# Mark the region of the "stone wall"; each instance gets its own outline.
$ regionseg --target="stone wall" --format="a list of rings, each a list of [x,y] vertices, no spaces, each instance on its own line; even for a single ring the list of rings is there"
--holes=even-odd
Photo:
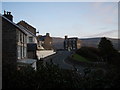
[[[4,19],[2,19],[2,59],[3,65],[8,65],[8,64],[13,66],[16,65],[17,55],[16,56],[17,52],[16,54],[17,49],[16,44],[16,30],[15,26],[10,23]]]

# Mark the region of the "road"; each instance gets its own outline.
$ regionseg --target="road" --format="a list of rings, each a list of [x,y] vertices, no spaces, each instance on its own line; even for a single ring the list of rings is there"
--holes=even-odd
[[[73,66],[69,64],[68,64],[64,61],[67,57],[71,55],[71,52],[65,51],[59,51],[56,53],[57,54],[53,56],[44,60],[46,62],[50,62],[50,59],[52,59],[52,62],[57,65],[59,65],[60,68],[67,69],[73,69]]]
[[[67,59],[67,57],[71,55],[71,52],[67,51],[59,51],[56,53],[57,54],[49,58],[45,59],[44,58],[44,62],[49,62],[50,64],[50,59],[52,59],[52,62],[57,65],[59,65],[60,68],[64,69],[75,70],[76,67],[76,70],[82,74],[83,75],[84,74],[83,69],[84,71],[85,67],[78,65],[73,66],[73,64],[68,64],[70,63],[65,62],[65,59]]]

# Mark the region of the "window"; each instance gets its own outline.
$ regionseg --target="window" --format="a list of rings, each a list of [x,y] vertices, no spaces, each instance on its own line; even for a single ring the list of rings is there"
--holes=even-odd
[[[22,35],[20,31],[20,43],[22,40]]]
[[[29,43],[33,42],[33,37],[29,37]]]
[[[20,46],[20,51],[21,49],[20,54],[21,52],[20,56],[21,54],[21,60],[22,58],[22,46]]]
[[[21,59],[21,49],[19,45],[17,48],[17,53],[18,57],[17,55],[18,59]]]
[[[26,50],[27,50],[25,46],[24,48],[24,57],[26,57],[26,52],[27,54]]]
[[[26,41],[26,36],[24,34],[24,43],[26,43],[27,39]]]
[[[22,42],[24,42],[24,36],[22,32],[21,34]]]
[[[21,50],[22,54],[22,59],[24,56],[24,48],[25,47],[21,46],[22,48],[22,52]]]
[[[17,29],[17,35],[16,33],[17,37],[17,42],[19,42],[19,31]]]

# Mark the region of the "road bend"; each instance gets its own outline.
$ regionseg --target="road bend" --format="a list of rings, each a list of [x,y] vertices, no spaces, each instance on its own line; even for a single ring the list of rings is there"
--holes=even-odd
[[[52,61],[55,65],[59,65],[59,67],[64,69],[68,69],[72,70],[73,68],[73,66],[72,65],[67,63],[64,61],[67,57],[71,55],[71,52],[65,51],[58,51],[55,56],[54,54],[52,57],[44,59],[44,63],[45,62],[51,63],[50,62],[51,59]]]

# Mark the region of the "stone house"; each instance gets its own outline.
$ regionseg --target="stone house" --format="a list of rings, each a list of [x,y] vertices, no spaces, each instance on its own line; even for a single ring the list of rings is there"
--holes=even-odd
[[[41,35],[40,35],[36,38],[38,38],[38,43],[39,47],[38,45],[39,49],[52,50],[53,48],[53,44],[52,46],[53,40],[52,42],[52,37],[50,37],[49,33],[45,33],[47,34],[43,36]]]
[[[67,50],[76,50],[80,48],[81,46],[81,42],[77,37],[69,38],[66,36],[65,35],[64,45],[64,49]]]
[[[36,55],[37,45],[37,40],[36,33],[36,29],[29,24],[22,20],[23,21],[21,21],[18,23],[16,24],[23,29],[24,29],[24,30],[27,34],[27,57],[29,58],[36,59]]]
[[[15,68],[17,65],[17,60],[22,59],[28,58],[27,57],[27,36],[26,32],[13,22],[13,15],[12,17],[11,12],[8,12],[4,11],[4,15],[0,15],[1,18],[2,16],[2,54],[3,68],[6,65],[12,65],[10,66]]]

